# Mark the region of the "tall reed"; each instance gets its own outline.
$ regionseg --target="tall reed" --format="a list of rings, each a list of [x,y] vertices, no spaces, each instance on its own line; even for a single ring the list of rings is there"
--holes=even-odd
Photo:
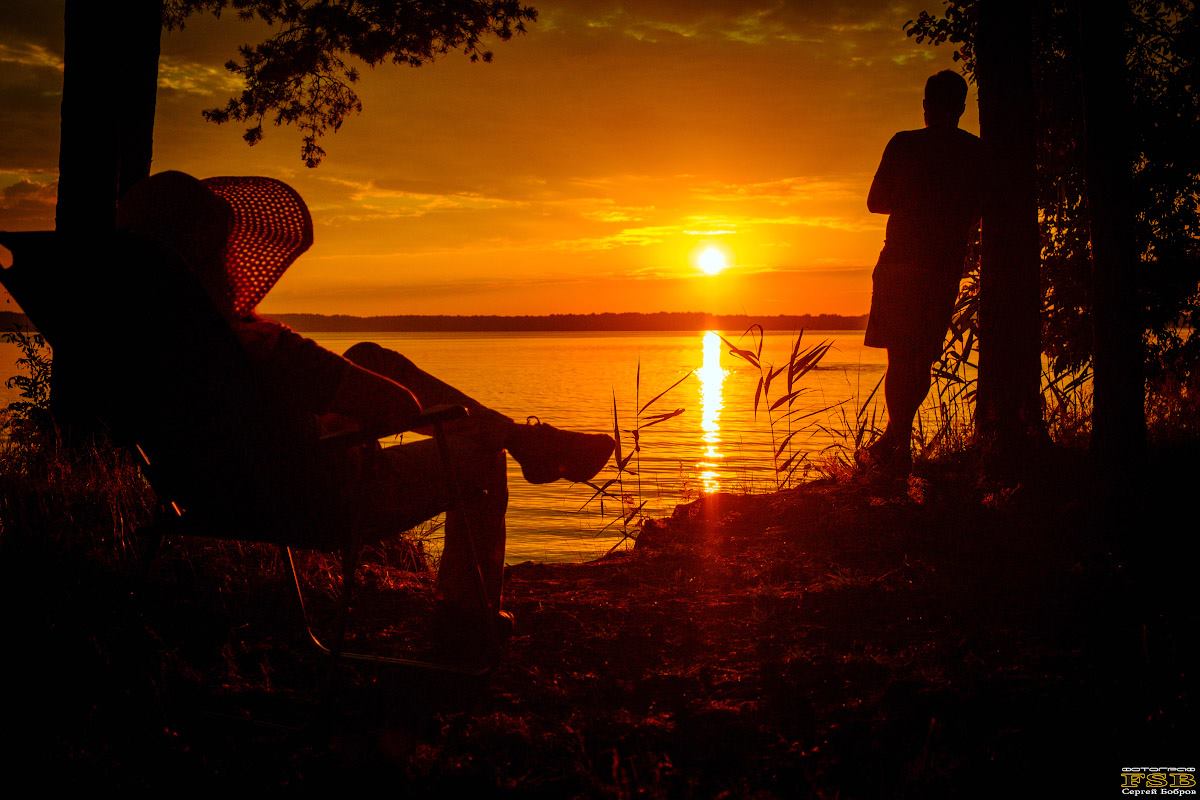
[[[753,402],[754,419],[758,419],[760,408],[764,411],[771,440],[774,482],[777,491],[794,483],[798,471],[802,477],[813,466],[809,462],[810,450],[800,448],[796,437],[819,429],[819,422],[800,425],[803,421],[828,412],[841,404],[835,404],[813,411],[795,408],[796,401],[812,390],[799,385],[801,380],[817,367],[833,344],[827,340],[810,347],[802,347],[804,331],[797,333],[787,359],[779,366],[764,361],[762,352],[765,338],[764,328],[756,323],[745,331],[741,338],[750,337],[753,349],[739,347],[722,336],[721,340],[728,348],[731,355],[745,362],[759,372]],[[781,394],[773,395],[781,376],[785,387]]]
[[[695,373],[691,370],[643,404],[640,399],[641,367],[639,359],[635,376],[633,425],[623,429],[614,388],[612,396],[612,434],[616,444],[614,456],[615,473],[602,482],[587,481],[586,485],[592,489],[592,495],[579,507],[580,512],[598,501],[601,513],[605,513],[605,501],[616,502],[620,511],[619,515],[604,526],[596,535],[600,536],[619,524],[623,535],[607,552],[612,552],[635,537],[646,517],[644,510],[650,501],[645,497],[642,481],[641,456],[643,445],[643,431],[682,415],[686,410],[681,406],[672,410],[650,413],[652,407]],[[630,447],[626,448],[624,435],[629,435]],[[627,479],[631,479],[631,486],[627,486]]]

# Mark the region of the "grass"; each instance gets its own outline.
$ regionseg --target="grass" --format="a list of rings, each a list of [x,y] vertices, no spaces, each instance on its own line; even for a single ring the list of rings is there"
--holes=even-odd
[[[974,445],[976,397],[978,385],[978,270],[968,271],[961,284],[942,352],[933,367],[930,393],[917,416],[912,433],[912,442],[919,460],[925,461],[965,453]],[[1053,442],[1071,446],[1086,446],[1091,430],[1091,373],[1088,367],[1078,370],[1056,371],[1048,364],[1042,371],[1041,390],[1046,431]],[[836,417],[820,429],[836,441],[826,450],[820,472],[822,476],[843,479],[854,474],[854,454],[869,445],[883,432],[884,415],[880,409],[882,377],[863,401],[853,397],[837,409]],[[1164,418],[1171,415],[1176,402],[1169,398],[1162,406]],[[1153,392],[1148,397],[1148,411],[1154,419]],[[1168,392],[1164,398],[1187,396]]]
[[[509,595],[523,627],[487,690],[351,669],[328,712],[320,712],[320,675],[294,644],[279,636],[282,614],[269,589],[270,565],[249,569],[255,550],[196,542],[132,601],[129,581],[62,559],[48,564],[36,603],[26,603],[42,630],[36,670],[11,658],[16,710],[6,719],[22,740],[9,755],[33,751],[47,784],[99,779],[116,786],[226,785],[319,787],[356,781],[402,786],[409,795],[640,797],[718,796],[871,797],[997,796],[990,789],[1068,759],[1077,771],[1075,785],[1112,774],[1110,753],[1181,743],[1194,709],[1194,641],[1185,580],[1134,585],[1089,536],[1098,512],[1087,507],[1086,457],[1062,452],[1029,494],[1003,504],[986,504],[965,471],[948,462],[931,465],[929,500],[873,495],[849,484],[824,484],[767,496],[712,495],[647,528],[636,553],[584,565],[523,565],[512,570]],[[1174,470],[1155,520],[1183,505],[1187,471]],[[28,587],[30,563],[6,558],[4,593]],[[365,580],[362,603],[392,609],[388,581]],[[69,665],[70,679],[52,678],[44,663]],[[219,581],[236,554],[248,560]]]
[[[823,448],[815,468],[818,477],[835,480],[847,480],[857,472],[855,453],[868,446],[882,434],[880,408],[875,400],[884,380],[882,375],[864,399],[854,398],[837,406],[837,416],[818,425],[818,429],[831,439],[832,443]]]
[[[138,558],[134,532],[149,521],[158,503],[137,466],[120,451],[100,443],[66,450],[50,428],[36,433],[28,430],[0,442],[0,535],[8,545],[16,539],[37,540],[40,546],[61,551],[69,550],[123,567]],[[11,416],[5,422],[14,426]]]

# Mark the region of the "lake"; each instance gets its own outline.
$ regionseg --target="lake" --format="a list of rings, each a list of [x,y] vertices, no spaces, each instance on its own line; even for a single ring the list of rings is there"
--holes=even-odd
[[[478,400],[521,421],[531,414],[558,427],[612,433],[614,396],[625,453],[632,445],[631,431],[637,408],[682,378],[682,382],[644,412],[643,419],[682,408],[682,414],[642,430],[640,452],[629,465],[637,474],[624,477],[623,489],[653,514],[669,514],[674,505],[709,490],[766,491],[775,488],[774,451],[789,431],[785,421],[776,425],[773,437],[764,405],[755,416],[753,406],[759,371],[729,353],[714,333],[311,333],[305,334],[338,353],[358,341],[371,340],[404,353],[422,368],[455,385]],[[593,491],[586,486],[562,483],[534,486],[523,481],[518,464],[509,459],[510,503],[508,518],[508,560],[577,560],[600,556],[621,539],[617,502],[593,502],[581,510]],[[818,412],[794,425],[789,447],[816,461],[830,448],[845,444],[843,413],[851,419],[881,378],[885,364],[885,352],[862,346],[862,331],[806,332],[801,345],[832,344],[819,366],[796,384],[803,391],[790,406],[796,416]],[[763,346],[763,362],[785,363],[795,338],[789,333],[767,333]],[[16,348],[0,344],[0,364],[12,375]],[[769,392],[772,401],[786,394],[784,376],[778,377]],[[723,334],[740,347],[754,349],[755,345],[737,332]],[[13,398],[13,390],[0,391],[3,405]],[[616,475],[611,463],[598,480]]]

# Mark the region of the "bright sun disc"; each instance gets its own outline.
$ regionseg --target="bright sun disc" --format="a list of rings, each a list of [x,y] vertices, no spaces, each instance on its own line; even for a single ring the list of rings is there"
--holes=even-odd
[[[707,274],[712,275],[717,274],[727,268],[727,259],[725,253],[715,246],[709,246],[702,251],[699,255],[697,261],[699,268]]]

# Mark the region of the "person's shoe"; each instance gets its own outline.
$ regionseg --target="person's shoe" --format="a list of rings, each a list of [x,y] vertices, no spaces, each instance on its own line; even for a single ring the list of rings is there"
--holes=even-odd
[[[498,639],[502,642],[506,641],[512,637],[516,629],[516,620],[513,612],[506,610],[502,610],[497,613],[495,621],[496,633]]]
[[[535,417],[530,417],[525,426],[517,425],[507,440],[507,449],[520,465],[525,480],[533,484],[543,484],[562,479],[574,482],[582,482],[592,479],[607,463],[615,447],[613,438],[604,434],[588,434],[563,430],[541,422]]]
[[[864,471],[888,474],[907,474],[911,472],[912,462],[911,451],[906,440],[903,445],[885,436],[878,439],[871,445],[856,452],[855,459],[858,464]]]
[[[473,663],[487,659],[488,655],[499,653],[514,633],[516,624],[514,614],[507,610],[498,611],[490,621],[491,631],[487,629],[480,612],[440,602],[435,609],[433,619],[436,650],[440,656],[454,662]]]

